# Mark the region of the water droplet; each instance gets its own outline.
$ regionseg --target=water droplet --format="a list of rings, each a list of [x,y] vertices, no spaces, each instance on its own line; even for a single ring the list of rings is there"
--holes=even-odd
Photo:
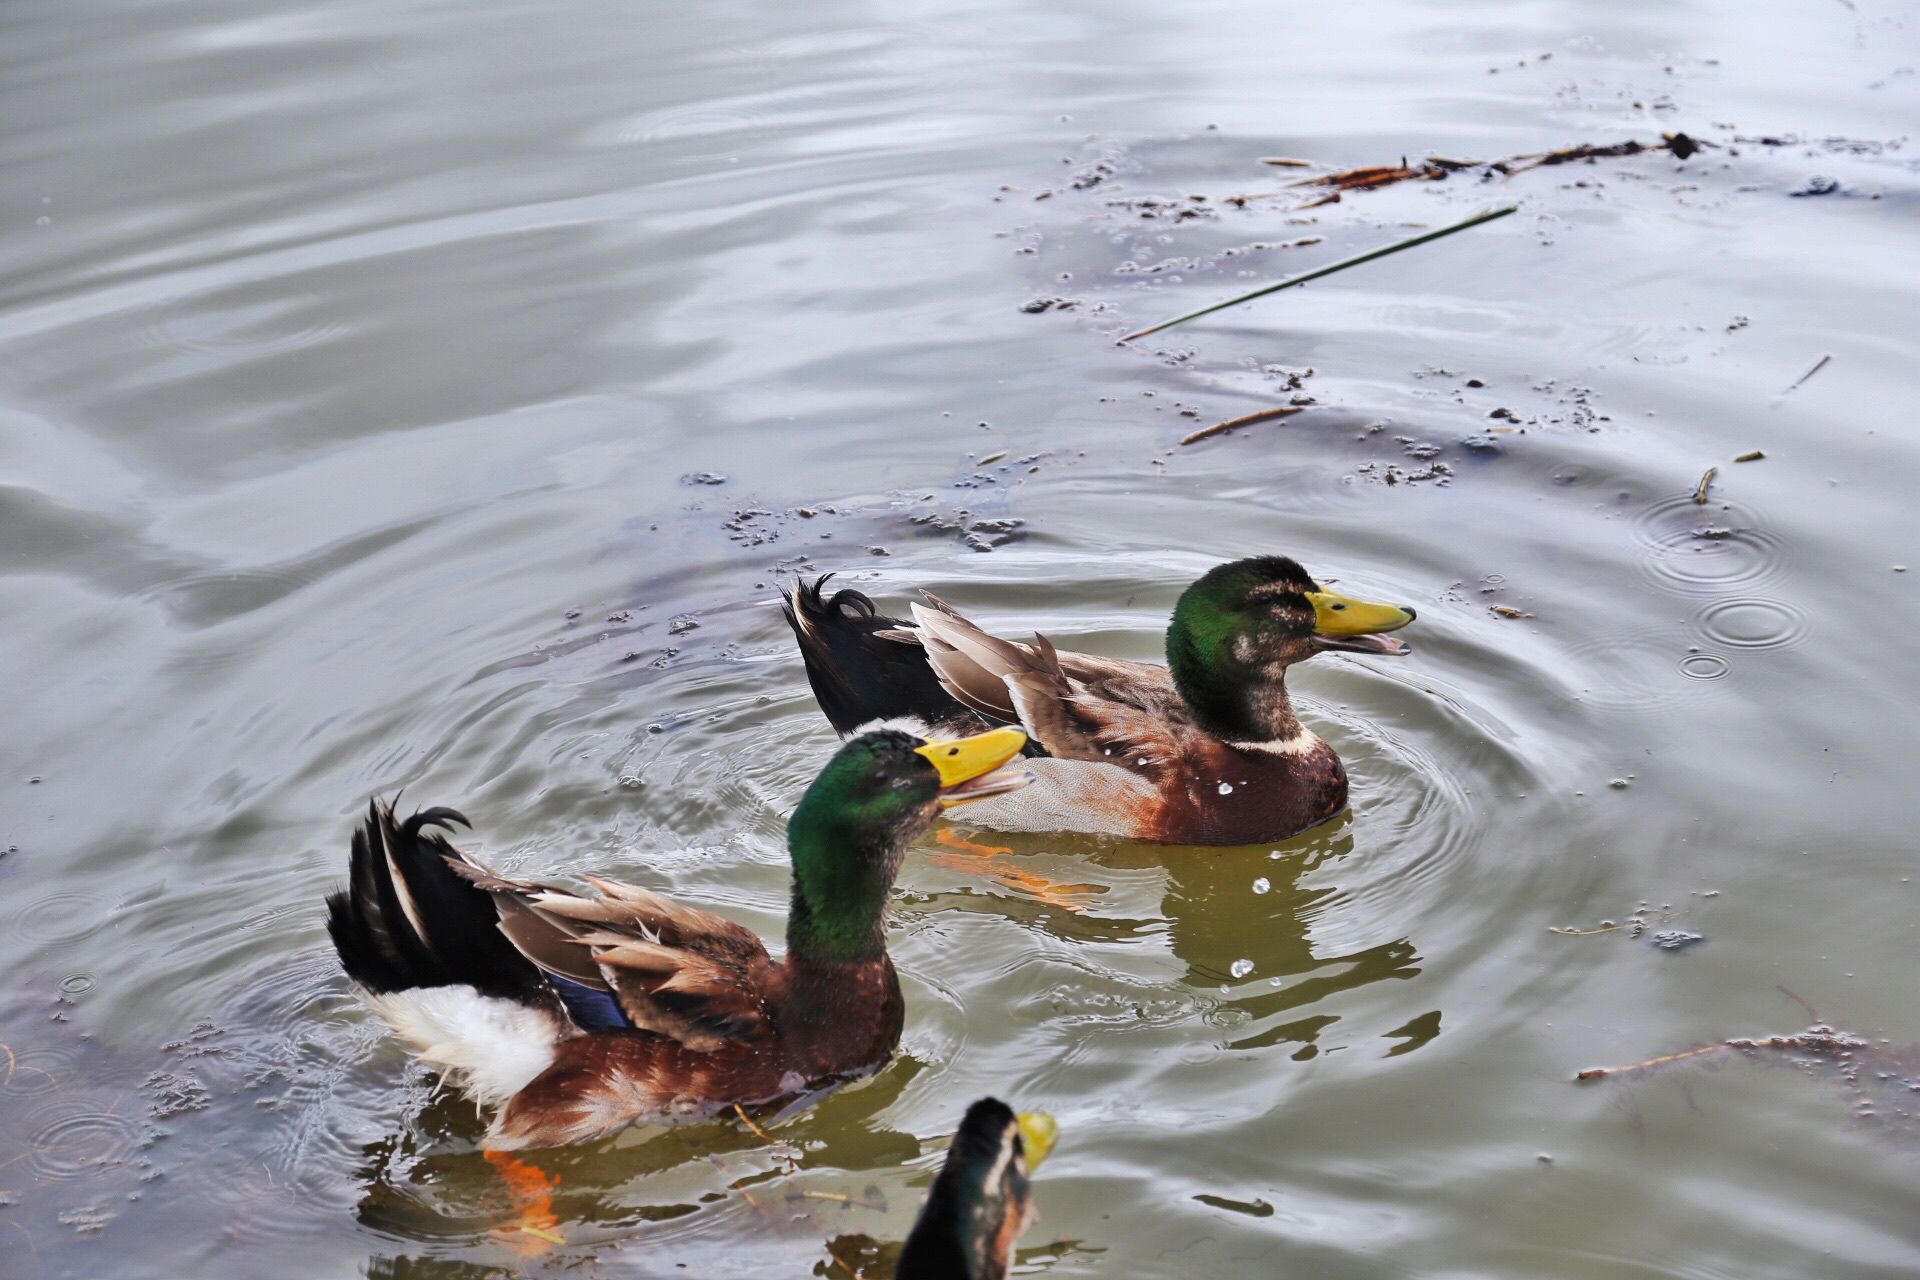
[[[1252,891],[1257,895],[1262,895],[1268,893],[1271,888],[1270,882],[1265,876],[1257,879],[1253,882]]]
[[[1233,785],[1223,781],[1218,786],[1218,793],[1223,796],[1231,794],[1234,789]]]
[[[1243,978],[1253,971],[1254,965],[1251,960],[1243,958],[1234,962],[1229,969],[1234,978]]]

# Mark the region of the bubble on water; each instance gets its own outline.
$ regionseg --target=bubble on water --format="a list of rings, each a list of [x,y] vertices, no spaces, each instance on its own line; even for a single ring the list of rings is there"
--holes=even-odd
[[[1218,786],[1218,793],[1223,796],[1231,794],[1234,789],[1233,785],[1223,781]]]
[[[1250,959],[1243,958],[1234,962],[1229,969],[1234,978],[1243,978],[1253,971],[1254,965]]]
[[[1256,879],[1252,885],[1252,891],[1257,895],[1262,895],[1267,893],[1271,890],[1271,885],[1269,879],[1262,877]]]

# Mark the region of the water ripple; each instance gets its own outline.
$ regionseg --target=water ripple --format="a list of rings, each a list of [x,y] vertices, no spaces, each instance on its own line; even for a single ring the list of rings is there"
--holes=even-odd
[[[1794,647],[1805,637],[1811,623],[1804,611],[1793,605],[1773,599],[1752,597],[1715,601],[1695,613],[1694,624],[1702,635],[1718,644],[1741,649],[1772,649]]]

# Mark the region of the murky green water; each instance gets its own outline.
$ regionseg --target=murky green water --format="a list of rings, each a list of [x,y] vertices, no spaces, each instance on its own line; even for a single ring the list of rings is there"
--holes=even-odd
[[[1874,1277],[1920,1273],[1920,1161],[1907,1076],[1733,1056],[1582,1086],[1573,1072],[1806,1025],[1783,986],[1873,1046],[1920,1041],[1915,684],[1920,678],[1920,443],[1912,424],[1920,277],[1913,15],[1884,0],[1779,6],[820,4],[25,2],[0,10],[0,788],[0,1275],[38,1277],[882,1275],[964,1103],[988,1090],[1062,1120],[1021,1271],[1059,1276]],[[434,1093],[347,992],[319,923],[370,792],[466,809],[487,857],[528,874],[611,873],[687,895],[778,937],[786,898],[782,818],[831,744],[772,601],[787,573],[832,568],[894,603],[924,584],[993,627],[1149,657],[1179,587],[1218,559],[1284,551],[1352,590],[1419,606],[1410,660],[1316,659],[1294,687],[1355,778],[1352,817],[1275,849],[1188,850],[1016,836],[1022,868],[1081,889],[1076,911],[910,856],[893,938],[910,1008],[900,1060],[784,1127],[799,1168],[738,1127],[716,1126],[550,1154],[566,1244],[526,1258],[488,1235],[510,1212],[468,1109]],[[1310,211],[1222,197],[1280,190],[1271,155],[1349,167],[1424,155],[1487,158],[1679,129],[1723,145],[1684,163],[1659,155],[1358,193]],[[1521,215],[1123,349],[1116,332],[1510,198]],[[1309,413],[1179,450],[1184,432],[1300,394]],[[1603,925],[1641,907],[1706,940],[1672,952]]]

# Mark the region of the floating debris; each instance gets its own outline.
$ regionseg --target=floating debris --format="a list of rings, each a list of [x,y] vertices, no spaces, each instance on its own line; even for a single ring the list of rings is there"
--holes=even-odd
[[[1536,616],[1518,609],[1502,605],[1493,605],[1488,607],[1490,612],[1502,618],[1515,619],[1534,619]]]
[[[1760,450],[1754,450],[1736,457],[1732,460],[1736,463],[1742,463],[1760,460],[1763,460],[1766,456],[1764,452]]]
[[[1772,1054],[1811,1075],[1824,1075],[1848,1094],[1854,1119],[1885,1127],[1909,1139],[1920,1138],[1920,1045],[1892,1048],[1883,1039],[1879,1045],[1820,1019],[1806,1002],[1783,987],[1779,990],[1809,1011],[1814,1023],[1798,1033],[1757,1038],[1736,1038],[1623,1066],[1587,1068],[1576,1073],[1575,1081],[1588,1082],[1649,1071],[1684,1062],[1699,1062],[1729,1052],[1755,1059]]]
[[[1518,210],[1518,205],[1508,205],[1483,211],[1459,222],[1306,272],[1170,319],[1129,334],[1118,340],[1125,343],[1205,315],[1328,275],[1510,215]]]
[[[1283,406],[1257,412],[1200,429],[1182,438],[1178,443],[1183,446],[1228,432],[1236,428],[1293,415],[1304,411],[1304,406]]]
[[[1823,354],[1808,371],[1781,392],[1778,396],[1783,397],[1798,389],[1830,363],[1832,359],[1831,354]]]
[[[1653,946],[1668,951],[1679,951],[1706,940],[1705,935],[1700,933],[1681,929],[1657,931],[1648,939]]]
[[[1664,914],[1654,917],[1649,908],[1643,906],[1621,922],[1603,920],[1599,928],[1584,930],[1551,926],[1547,931],[1561,936],[1584,937],[1623,931],[1630,937],[1639,938],[1655,925],[1663,924],[1690,914],[1690,909]]]
[[[1694,492],[1692,501],[1697,505],[1705,505],[1708,500],[1708,493],[1709,487],[1718,473],[1718,467],[1709,467],[1699,482]]]
[[[1324,188],[1328,193],[1297,208],[1310,208],[1340,201],[1343,192],[1383,188],[1407,181],[1441,181],[1462,170],[1483,169],[1509,176],[1539,167],[1665,151],[1681,161],[1714,144],[1697,140],[1684,133],[1663,134],[1660,143],[1648,144],[1633,140],[1607,145],[1583,144],[1546,153],[1530,153],[1493,161],[1453,160],[1433,156],[1413,166],[1403,159],[1399,165],[1371,166],[1299,180],[1279,192],[1229,197],[1226,202],[1241,207],[1252,200],[1273,198],[1302,187]],[[1274,164],[1273,160],[1262,159],[1262,163]]]
[[[1803,186],[1788,193],[1792,198],[1820,197],[1840,191],[1840,183],[1834,178],[1817,175],[1810,178]]]

